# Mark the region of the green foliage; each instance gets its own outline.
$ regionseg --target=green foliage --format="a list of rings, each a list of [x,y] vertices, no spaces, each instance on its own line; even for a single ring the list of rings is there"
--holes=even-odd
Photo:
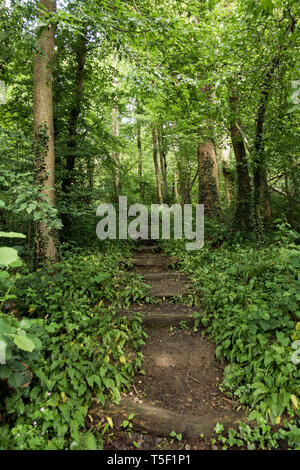
[[[12,390],[1,398],[4,418],[0,428],[0,440],[2,448],[49,449],[101,447],[101,440],[99,436],[97,447],[90,434],[80,437],[85,424],[89,407],[95,402],[103,405],[108,398],[117,404],[120,399],[120,392],[128,389],[135,373],[141,366],[142,355],[139,351],[144,342],[145,335],[142,329],[142,316],[138,313],[130,319],[117,314],[115,309],[107,305],[107,300],[113,298],[113,290],[119,287],[112,284],[113,275],[119,271],[118,263],[124,252],[115,249],[102,254],[90,253],[83,259],[76,254],[70,256],[62,263],[50,268],[48,272],[39,271],[19,278],[16,285],[16,303],[22,305],[22,315],[39,318],[29,320],[24,318],[20,323],[26,334],[17,328],[17,320],[12,320],[13,330],[9,330],[7,334],[15,333],[15,347],[26,349],[24,361],[29,364],[33,376],[29,387]],[[130,287],[131,281],[127,279],[128,292],[118,299],[119,304],[127,305],[136,289]],[[34,353],[36,348],[40,351],[40,356],[32,359],[28,356]],[[108,289],[107,279],[111,282],[111,290]],[[9,438],[6,427],[8,423],[10,427]],[[34,328],[35,324],[39,328],[36,334]],[[33,342],[35,349],[30,351]],[[78,278],[76,282],[76,267]],[[114,282],[118,283],[118,277]]]
[[[19,321],[12,316],[0,314],[0,340],[1,352],[3,356],[0,365],[0,380],[7,380],[8,386],[12,388],[19,388],[30,382],[31,378],[30,367],[36,363],[40,357],[40,352],[42,344],[39,338],[42,333],[42,320],[25,320]]]
[[[278,450],[286,441],[289,449],[300,450],[300,436],[298,424],[293,424],[285,420],[282,427],[277,431],[269,425],[267,421],[260,417],[259,416],[258,423],[254,426],[250,426],[244,422],[240,422],[237,430],[230,428],[226,434],[224,432],[224,427],[218,423],[215,428],[216,439],[212,438],[213,443],[217,442],[221,444],[221,449],[226,450],[229,448],[243,448],[249,450]]]
[[[195,328],[203,326],[216,343],[216,355],[218,359],[226,361],[225,376],[223,388],[228,390],[243,403],[258,410],[265,418],[270,417],[273,422],[286,411],[292,416],[298,413],[300,389],[299,366],[292,361],[293,343],[299,339],[300,312],[299,308],[300,292],[300,282],[299,277],[300,255],[299,245],[292,243],[293,233],[280,227],[275,236],[277,242],[259,250],[248,244],[224,244],[218,249],[212,249],[207,246],[195,254],[182,253],[182,269],[189,274],[190,284],[190,304],[201,305],[202,313],[195,316]]]

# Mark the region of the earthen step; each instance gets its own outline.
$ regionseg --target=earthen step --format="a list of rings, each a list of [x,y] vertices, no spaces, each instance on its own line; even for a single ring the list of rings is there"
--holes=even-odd
[[[186,292],[186,288],[185,284],[181,281],[176,281],[169,280],[167,284],[166,283],[158,282],[153,285],[151,285],[150,292],[149,292],[152,297],[161,298],[166,298],[180,295],[184,295]]]
[[[150,273],[161,274],[162,274],[166,273],[166,269],[164,265],[138,265],[133,267],[132,272],[134,272],[139,275],[144,276]]]
[[[155,252],[160,251],[160,247],[156,245],[139,245],[135,247],[134,251],[139,252]]]
[[[153,281],[157,280],[161,281],[166,280],[185,280],[188,276],[184,273],[174,272],[170,271],[172,272],[163,272],[159,273],[155,272],[150,272],[143,274],[143,278],[148,281],[149,280],[153,280]]]
[[[167,314],[161,313],[153,313],[145,316],[143,320],[143,324],[147,327],[159,328],[162,327],[177,326],[181,324],[179,323],[185,322],[187,325],[192,326],[194,321],[193,314],[191,313],[185,313],[184,312],[180,313]]]
[[[143,322],[144,326],[149,327],[161,327],[178,326],[181,322],[185,322],[188,325],[192,326],[194,321],[194,313],[200,310],[195,308],[190,308],[186,306],[177,304],[160,304],[156,305],[143,305],[139,306],[137,305],[133,306],[127,311],[121,313],[129,317],[138,311],[144,315]]]
[[[217,416],[208,414],[199,416],[184,414],[166,409],[131,397],[126,397],[121,400],[119,406],[108,402],[104,409],[96,408],[92,410],[93,414],[102,418],[111,417],[114,423],[115,428],[121,427],[123,419],[128,417],[131,413],[135,415],[131,421],[134,431],[146,431],[155,435],[165,437],[169,437],[171,432],[174,431],[178,434],[182,434],[183,438],[199,438],[202,434],[209,437],[213,432],[215,425],[219,422],[227,429],[231,427],[235,428],[240,420],[246,421],[245,415],[240,412],[234,412],[230,410],[222,411]]]
[[[137,266],[166,266],[174,264],[176,262],[176,258],[151,254],[147,254],[149,255],[145,255],[135,256],[133,259],[133,263]]]

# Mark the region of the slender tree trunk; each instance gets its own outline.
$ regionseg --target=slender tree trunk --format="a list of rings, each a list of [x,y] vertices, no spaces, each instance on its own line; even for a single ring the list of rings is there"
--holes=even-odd
[[[260,218],[260,206],[264,205],[264,218],[268,223],[272,218],[272,211],[265,164],[265,154],[263,144],[263,128],[268,101],[274,72],[279,65],[281,52],[286,47],[283,42],[279,47],[277,55],[273,59],[269,68],[266,73],[261,89],[261,95],[257,113],[256,126],[256,132],[254,146],[255,153],[253,173],[254,179],[254,209],[256,221],[257,223]],[[288,26],[286,32],[287,38],[291,32],[293,33],[298,19],[291,17],[291,22]]]
[[[238,101],[239,101],[236,90],[233,88],[230,98],[231,115],[230,124],[230,130],[232,143],[236,161],[237,187],[236,206],[234,219],[234,223],[239,229],[247,231],[251,229],[251,184],[249,175],[246,151],[238,120]]]
[[[256,125],[256,132],[254,144],[254,166],[253,170],[254,182],[254,205],[255,215],[257,219],[260,217],[260,209],[261,203],[264,207],[264,217],[266,221],[270,221],[272,218],[272,214],[270,196],[268,187],[266,170],[265,165],[265,158],[263,142],[263,126],[265,117],[272,77],[275,68],[278,64],[279,60],[275,60],[272,67],[266,74],[262,87],[260,101],[257,114]]]
[[[215,148],[212,140],[210,139],[204,143],[200,143],[197,150],[198,156],[198,180],[199,184],[198,188],[199,192],[199,203],[204,205],[205,212],[207,215],[214,216],[219,215],[220,211],[219,194],[219,180],[217,158]]]
[[[144,199],[144,186],[142,180],[143,165],[142,150],[142,145],[141,126],[141,122],[139,117],[137,117],[137,139],[138,159],[138,174],[139,180],[140,196],[142,203]],[[137,101],[137,111],[139,115],[141,110],[139,104]]]
[[[87,164],[88,184],[88,196],[86,200],[87,201],[87,205],[91,206],[92,204],[92,196],[94,188],[94,172],[95,166],[94,161],[94,157],[88,156]]]
[[[224,146],[224,148],[222,148],[221,156],[222,170],[224,181],[226,196],[227,200],[227,204],[228,208],[230,206],[232,197],[231,194],[232,183],[231,178],[231,173],[229,169],[230,153],[230,147],[228,143],[226,142]]]
[[[83,35],[78,36],[78,41],[75,46],[76,68],[75,91],[74,101],[71,109],[69,121],[68,132],[67,151],[65,172],[66,172],[62,182],[62,189],[65,194],[69,193],[75,175],[73,175],[76,157],[76,151],[78,143],[77,137],[78,129],[78,120],[81,112],[84,80],[84,72],[86,60],[87,46],[87,38],[86,36],[87,32],[85,28]]]
[[[155,126],[153,126],[152,129],[153,152],[153,158],[155,171],[157,190],[157,198],[158,204],[162,204],[162,196],[161,185],[160,170],[158,162],[158,146],[157,135],[157,131]]]
[[[175,202],[177,202],[179,201],[178,184],[178,170],[176,166],[174,169],[173,192],[173,197]]]
[[[35,182],[42,187],[42,192],[51,204],[55,207],[55,165],[54,142],[53,117],[52,82],[52,76],[54,49],[54,27],[50,26],[42,30],[37,42],[39,49],[34,58],[34,76],[33,80],[34,108],[34,131],[35,153]],[[55,239],[54,235],[47,222],[36,222],[36,246],[37,264],[39,265],[49,261],[55,262],[57,259],[57,253]],[[44,7],[47,13],[53,13],[56,9],[56,4],[55,0],[41,0],[38,5]],[[40,14],[40,19],[43,20],[45,14],[42,10]]]
[[[167,203],[168,196],[167,175],[167,168],[166,153],[165,149],[163,131],[162,127],[158,127],[158,142],[159,146],[160,162],[161,171],[163,182],[163,203]]]
[[[112,153],[112,157],[114,164],[114,181],[115,201],[117,205],[118,201],[120,193],[120,165],[119,152],[117,151],[113,151]],[[118,107],[117,103],[116,103],[112,111],[112,135],[117,138],[119,137],[119,114]],[[115,99],[117,102],[117,97]]]

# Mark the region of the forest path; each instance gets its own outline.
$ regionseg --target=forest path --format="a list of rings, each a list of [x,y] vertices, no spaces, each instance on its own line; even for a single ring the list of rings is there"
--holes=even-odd
[[[141,449],[155,449],[163,437],[170,438],[171,431],[181,435],[184,443],[191,441],[190,449],[198,441],[195,448],[202,448],[200,434],[210,437],[217,422],[224,424],[224,428],[235,427],[238,421],[245,418],[244,413],[236,411],[237,403],[228,398],[218,389],[223,379],[223,368],[215,358],[215,346],[202,336],[201,332],[194,333],[189,327],[193,324],[193,313],[199,312],[199,308],[191,308],[183,303],[186,290],[186,275],[175,272],[170,269],[175,260],[160,253],[158,246],[139,242],[134,253],[134,271],[143,276],[146,283],[150,285],[150,295],[160,302],[153,304],[133,305],[122,314],[130,315],[141,311],[144,315],[144,325],[148,338],[143,349],[144,357],[142,367],[146,374],[137,376],[131,391],[127,396],[123,395],[119,405],[108,403],[103,410],[97,408],[91,411],[95,417],[105,419],[109,416],[113,419],[114,432],[122,431],[122,422],[134,413],[134,417],[130,422],[131,431],[134,435],[129,434],[129,440],[124,438],[124,432],[120,443],[120,434],[118,438],[119,444],[112,444],[113,448],[130,449],[134,440]],[[182,303],[171,303],[175,296],[182,296]]]

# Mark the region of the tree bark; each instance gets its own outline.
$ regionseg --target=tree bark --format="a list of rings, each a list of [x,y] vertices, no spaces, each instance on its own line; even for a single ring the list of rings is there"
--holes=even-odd
[[[232,89],[230,99],[229,97],[231,115],[230,118],[230,127],[231,139],[235,156],[236,162],[237,186],[236,205],[234,219],[233,221],[235,226],[241,230],[249,231],[251,227],[251,183],[249,175],[246,150],[242,134],[240,130],[241,128],[238,121],[238,113],[239,115],[238,104],[239,99],[235,89]]]
[[[197,150],[198,158],[198,179],[199,203],[204,205],[205,212],[207,215],[214,216],[219,215],[220,211],[219,196],[219,182],[218,167],[216,153],[213,141],[210,139],[204,143],[200,143]]]
[[[139,117],[137,117],[137,140],[138,160],[138,172],[139,182],[140,196],[142,203],[144,199],[144,186],[142,180],[143,167],[142,150],[142,137],[141,126],[141,122]],[[137,101],[137,113],[139,114],[141,110],[140,105]]]
[[[162,187],[163,199],[163,203],[167,203],[168,196],[167,175],[167,169],[166,152],[164,142],[163,130],[162,127],[158,127],[158,142],[160,158],[160,164],[162,177],[163,189]]]
[[[114,164],[114,181],[115,201],[117,205],[120,193],[120,165],[119,152],[114,150],[112,153],[112,157]],[[115,97],[116,104],[115,105],[112,111],[112,135],[117,138],[119,137],[119,114],[117,102],[117,97]]]
[[[256,122],[256,131],[254,145],[254,166],[253,170],[254,188],[254,210],[256,219],[260,218],[260,207],[262,203],[264,207],[264,217],[265,221],[270,221],[272,218],[272,214],[270,196],[268,187],[265,163],[265,159],[263,141],[263,127],[271,83],[273,73],[276,66],[278,65],[279,59],[275,60],[270,70],[266,74],[262,87]]]
[[[206,215],[212,216],[219,216],[221,212],[219,194],[219,177],[217,157],[215,147],[212,138],[208,138],[205,142],[200,140],[197,148],[198,164],[198,183],[199,203],[204,204],[204,208]],[[211,85],[207,84],[200,90],[209,100],[213,99],[211,91]],[[207,126],[211,131],[212,135],[212,123],[207,122]]]
[[[157,131],[155,126],[153,126],[152,129],[153,152],[153,158],[155,171],[157,190],[157,198],[158,204],[162,204],[162,198],[161,183],[160,170],[158,162],[158,146],[157,135]]]
[[[53,116],[52,76],[54,49],[54,26],[49,26],[43,29],[37,40],[38,48],[39,49],[34,58],[33,84],[34,106],[34,132],[35,154],[35,181],[42,189],[43,194],[54,207],[55,205],[55,164],[54,141]],[[57,259],[57,253],[55,237],[47,222],[36,222],[36,247],[37,265],[41,265],[48,261],[55,262]],[[45,9],[40,12],[40,19],[43,20],[46,13],[52,13],[56,11],[56,0],[42,0],[37,3]]]
[[[224,148],[222,148],[221,157],[222,170],[224,181],[226,195],[227,201],[227,206],[230,207],[231,203],[232,195],[231,197],[232,184],[231,173],[229,169],[230,153],[230,147],[228,143],[226,142],[224,146]]]
[[[62,189],[65,194],[70,193],[71,185],[74,179],[74,175],[73,175],[76,157],[76,150],[78,143],[77,137],[78,131],[78,120],[81,112],[84,80],[84,72],[86,60],[87,46],[87,38],[86,36],[87,32],[85,28],[83,35],[79,36],[75,47],[76,67],[75,90],[74,102],[71,108],[68,129],[67,154],[66,159],[66,166],[65,168],[66,174],[62,182]]]

